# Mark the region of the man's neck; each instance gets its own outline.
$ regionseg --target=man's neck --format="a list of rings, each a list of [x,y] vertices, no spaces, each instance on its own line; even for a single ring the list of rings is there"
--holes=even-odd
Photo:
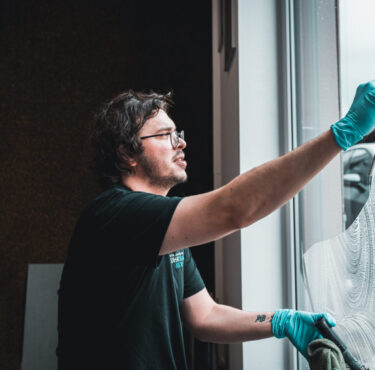
[[[166,196],[169,191],[169,189],[160,188],[150,184],[148,182],[136,177],[130,176],[126,176],[128,177],[122,177],[121,182],[121,183],[129,188],[134,191],[139,191],[158,195],[165,196]]]

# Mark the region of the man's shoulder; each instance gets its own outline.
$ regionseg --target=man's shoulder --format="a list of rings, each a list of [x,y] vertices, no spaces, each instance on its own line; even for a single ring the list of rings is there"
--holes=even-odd
[[[92,201],[93,202],[97,201],[101,199],[109,198],[115,196],[125,196],[133,193],[130,189],[126,187],[119,184],[115,184],[108,187],[98,194]]]
[[[99,206],[103,204],[110,204],[112,203],[119,204],[119,202],[125,201],[125,202],[135,198],[140,199],[144,198],[148,196],[153,196],[153,195],[137,191],[133,191],[125,186],[118,184],[109,187],[104,190],[89,202],[88,206]]]
[[[181,198],[175,197],[167,197],[150,193],[138,191],[134,191],[120,184],[116,185],[113,185],[103,191],[88,203],[84,210],[84,213],[97,214],[102,212],[106,213],[107,212],[111,213],[126,209],[129,211],[141,208],[147,210],[151,208],[157,208],[166,206],[168,204],[177,204]]]

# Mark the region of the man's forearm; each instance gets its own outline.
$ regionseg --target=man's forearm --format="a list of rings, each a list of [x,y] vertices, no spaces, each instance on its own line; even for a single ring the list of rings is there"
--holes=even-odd
[[[216,304],[204,320],[204,324],[194,333],[200,340],[215,343],[229,343],[242,342],[266,338],[273,336],[271,323],[273,314],[273,312],[261,312],[257,313],[244,311],[228,306]]]
[[[284,204],[298,192],[302,189],[305,184],[328,164],[341,150],[334,139],[331,129],[317,138],[301,146],[295,150],[281,157],[266,163],[247,172],[237,177],[221,189],[222,199],[230,199],[230,205],[227,206],[232,208],[233,214],[239,221],[238,228],[244,227],[264,217]]]

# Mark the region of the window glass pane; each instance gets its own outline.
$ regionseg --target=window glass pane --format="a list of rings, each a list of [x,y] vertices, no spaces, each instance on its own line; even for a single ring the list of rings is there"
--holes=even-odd
[[[343,153],[337,161],[313,180],[295,199],[295,233],[297,308],[308,310],[324,307],[331,313],[337,313],[340,321],[337,330],[351,345],[358,355],[365,353],[367,364],[375,364],[375,342],[363,328],[372,328],[370,332],[375,333],[374,286],[375,274],[372,260],[374,256],[371,239],[374,217],[375,202],[371,203],[371,199],[375,199],[374,190],[371,186],[374,171],[375,137],[372,133],[361,142]],[[319,134],[347,112],[354,97],[358,84],[375,79],[375,23],[373,19],[375,8],[375,0],[294,0],[296,94],[296,108],[295,124],[296,144],[300,145]],[[300,356],[298,369],[309,369],[307,362]]]
[[[294,35],[296,91],[295,110],[295,146],[299,146],[315,137],[330,127],[339,117],[339,91],[336,11],[335,0],[294,0],[293,4],[294,8]],[[338,156],[328,167],[317,176],[299,193],[294,202],[296,273],[296,303],[297,309],[306,310],[311,309],[306,294],[303,257],[310,247],[322,240],[328,239],[340,233],[343,229],[342,212],[342,187],[340,158]],[[300,369],[304,368],[308,369],[308,365],[301,355],[299,362]]]
[[[296,92],[295,107],[295,145],[299,146],[329,129],[331,124],[337,121],[339,116],[339,91],[336,4],[335,0],[294,0],[294,32]],[[309,298],[306,294],[306,286],[303,259],[306,252],[317,242],[330,238],[340,233],[343,229],[342,212],[342,195],[341,162],[339,156],[326,169],[312,180],[296,198],[294,203],[296,272],[296,305],[299,310],[311,310]],[[303,357],[299,356],[299,369],[309,369],[307,362]]]
[[[336,9],[334,0],[313,0],[309,1],[297,0],[294,4],[295,23],[296,87],[296,133],[298,146],[314,138],[324,131],[329,129],[331,124],[338,120],[339,114],[337,39],[336,34]],[[342,226],[341,167],[340,161],[338,158],[325,170],[311,181],[308,185],[300,194],[298,200],[300,228],[299,241],[302,253],[316,242],[335,235],[342,230]]]

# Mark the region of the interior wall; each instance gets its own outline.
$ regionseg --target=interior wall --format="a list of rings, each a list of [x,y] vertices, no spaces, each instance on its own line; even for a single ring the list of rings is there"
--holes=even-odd
[[[90,171],[90,152],[88,144],[88,134],[93,115],[98,106],[116,94],[130,88],[140,90],[174,91],[176,105],[172,113],[178,128],[185,129],[188,145],[186,151],[189,181],[173,190],[171,194],[188,195],[212,190],[212,144],[211,1],[191,1],[184,4],[168,0],[158,4],[148,1],[93,0],[89,1],[5,0],[0,3],[0,107],[0,158],[3,169],[0,174],[0,258],[2,265],[0,272],[0,369],[13,370],[20,367],[27,267],[28,263],[60,263],[64,261],[71,233],[82,208],[99,190]],[[213,246],[209,245],[192,249],[208,289],[214,291],[213,260]]]

